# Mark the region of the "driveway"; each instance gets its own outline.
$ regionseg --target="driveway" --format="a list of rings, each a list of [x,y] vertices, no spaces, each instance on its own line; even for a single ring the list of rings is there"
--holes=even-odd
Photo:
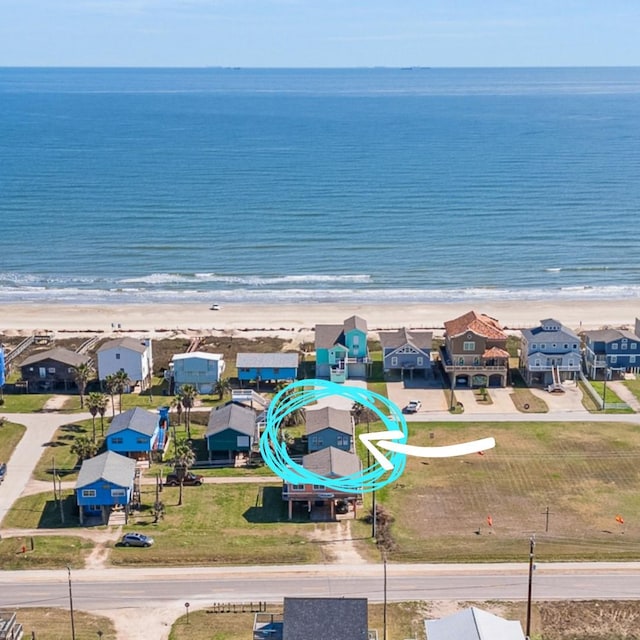
[[[321,408],[329,406],[337,409],[341,409],[351,411],[354,401],[343,396],[333,395],[318,400],[316,405],[312,408]],[[367,389],[367,382],[363,380],[355,380],[351,379],[346,381],[343,386],[348,387],[353,387],[361,389]]]
[[[21,495],[28,483],[35,467],[41,456],[45,444],[51,441],[56,431],[60,426],[76,421],[87,419],[91,417],[89,413],[76,414],[38,413],[12,414],[4,413],[0,414],[9,421],[24,425],[26,429],[25,433],[7,463],[7,474],[0,487],[0,524],[17,498]]]
[[[543,400],[549,408],[549,412],[562,412],[583,413],[587,420],[591,414],[585,408],[582,403],[583,393],[576,383],[571,381],[563,382],[564,393],[552,393],[541,389],[531,388],[532,393]]]
[[[387,382],[387,394],[389,399],[393,402],[401,409],[407,405],[411,400],[419,400],[422,404],[421,411],[411,415],[412,420],[420,420],[420,416],[424,416],[436,412],[448,412],[448,395],[442,388],[440,384],[427,386],[423,380],[421,385],[414,381],[410,384],[405,384],[405,382]]]

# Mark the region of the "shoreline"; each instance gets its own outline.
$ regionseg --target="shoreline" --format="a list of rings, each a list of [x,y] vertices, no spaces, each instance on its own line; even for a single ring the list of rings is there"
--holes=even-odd
[[[636,317],[640,316],[640,302],[636,299],[606,300],[577,300],[481,301],[429,304],[397,304],[301,303],[297,304],[239,303],[221,304],[219,311],[210,310],[207,304],[75,304],[59,303],[37,304],[4,304],[0,309],[0,334],[7,336],[20,336],[42,331],[69,334],[122,334],[139,333],[153,337],[170,337],[174,335],[211,335],[235,333],[256,333],[301,334],[299,340],[307,340],[316,324],[339,324],[351,315],[358,315],[366,319],[370,332],[404,327],[442,331],[445,322],[472,310],[495,317],[507,331],[537,326],[541,319],[554,318],[575,331],[601,328],[607,326],[633,328]]]

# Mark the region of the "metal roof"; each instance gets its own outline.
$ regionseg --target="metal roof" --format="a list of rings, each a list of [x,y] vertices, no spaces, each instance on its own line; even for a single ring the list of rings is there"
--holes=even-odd
[[[298,353],[237,353],[236,364],[237,368],[298,368]]]
[[[152,413],[139,407],[134,408],[114,416],[107,432],[107,437],[114,434],[128,429],[145,435],[152,436],[159,424],[159,417],[157,413]]]
[[[476,607],[471,607],[464,610],[437,620],[425,620],[426,640],[526,640],[519,621],[506,620]]]
[[[205,436],[206,438],[224,431],[228,428],[250,436],[255,436],[256,428],[256,414],[254,410],[240,404],[230,402],[223,406],[211,411]]]
[[[122,487],[131,487],[135,474],[136,464],[135,460],[111,451],[107,452],[83,461],[76,484],[76,490],[101,480]]]

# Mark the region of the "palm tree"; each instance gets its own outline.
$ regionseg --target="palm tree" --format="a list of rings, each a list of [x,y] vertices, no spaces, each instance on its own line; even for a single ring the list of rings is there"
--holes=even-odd
[[[106,394],[100,393],[100,403],[97,408],[100,416],[101,424],[101,437],[105,438],[104,437],[104,418],[108,405],[108,397]]]
[[[178,427],[181,423],[181,418],[183,410],[183,407],[180,396],[175,396],[170,403],[170,407],[175,409],[177,415],[178,423]]]
[[[112,417],[115,416],[115,407],[114,396],[116,392],[117,382],[115,378],[115,374],[110,374],[105,377],[105,387],[107,391],[111,398],[112,412]]]
[[[301,424],[305,422],[306,416],[304,408],[299,408],[290,412],[282,419],[281,426],[285,427],[289,427]],[[273,390],[277,393],[284,390],[288,385],[284,382],[278,382]],[[292,390],[288,390],[282,397],[281,402],[288,403],[291,399]]]
[[[220,378],[215,385],[214,391],[218,394],[219,400],[223,400],[224,396],[230,393],[232,388],[229,378]]]
[[[80,396],[81,409],[84,409],[84,392],[85,394],[87,384],[94,374],[95,370],[94,366],[91,360],[86,361],[72,368],[72,374],[78,388]]]
[[[95,419],[99,411],[100,406],[101,406],[106,398],[103,393],[95,392],[91,392],[87,399],[87,406],[92,417],[92,432],[93,442],[96,443],[96,434]]]
[[[88,436],[83,436],[76,438],[70,447],[70,451],[79,457],[80,461],[93,457],[97,452],[97,445]]]
[[[114,384],[114,390],[119,396],[119,413],[123,412],[122,411],[122,397],[125,392],[128,388],[131,383],[131,381],[128,375],[124,370],[125,369],[121,369],[113,374]]]
[[[198,392],[197,388],[193,385],[189,384],[185,384],[180,387],[178,393],[181,403],[185,410],[185,423],[187,431],[187,438],[191,440],[190,423],[190,416],[191,410],[194,405]]]
[[[175,443],[175,452],[171,462],[174,466],[174,470],[179,480],[179,495],[178,506],[181,506],[183,502],[183,494],[184,478],[189,470],[195,462],[195,454],[189,441],[182,440]]]

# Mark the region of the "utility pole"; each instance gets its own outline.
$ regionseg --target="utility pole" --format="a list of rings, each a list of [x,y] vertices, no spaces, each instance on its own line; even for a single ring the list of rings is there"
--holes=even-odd
[[[383,564],[383,570],[384,574],[383,585],[384,598],[383,607],[383,640],[387,640],[387,563],[386,550],[384,549],[382,550]]]
[[[372,538],[377,539],[377,512],[376,497],[376,493],[374,490],[372,493]]]
[[[550,508],[547,504],[547,506],[544,513],[545,515],[545,533],[548,533],[549,529],[550,512]]]
[[[526,618],[526,638],[530,639],[531,617],[532,591],[532,584],[534,564],[535,535],[530,538],[529,564],[528,587],[527,607]]]
[[[69,594],[70,610],[71,626],[72,636],[72,640],[76,640],[75,629],[74,613],[73,604],[72,587],[71,578],[71,570],[69,566],[66,566],[68,573],[68,580]]]

